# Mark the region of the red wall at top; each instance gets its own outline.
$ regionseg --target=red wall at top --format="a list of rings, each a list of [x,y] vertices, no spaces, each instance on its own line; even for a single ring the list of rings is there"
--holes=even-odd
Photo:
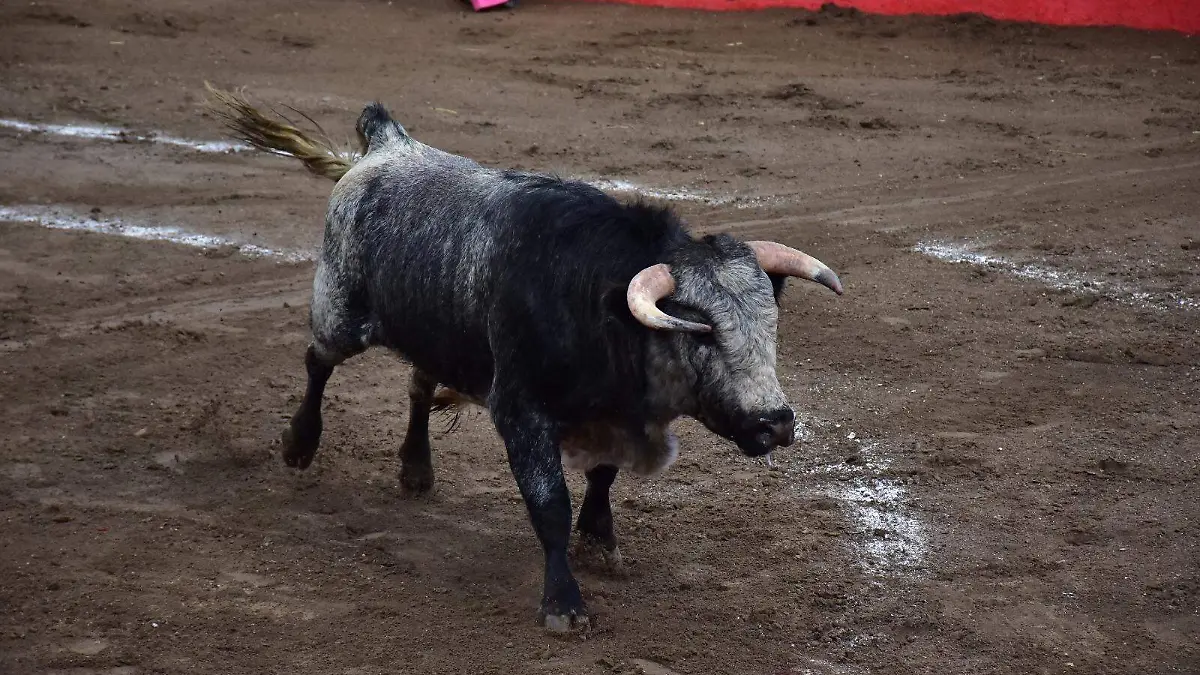
[[[1200,0],[837,0],[835,4],[872,13],[895,15],[910,14],[945,15],[963,13],[979,13],[996,19],[1024,21],[1056,25],[1105,25],[1147,29],[1163,29],[1200,34]],[[818,9],[827,0],[590,0],[594,1],[710,10],[752,10],[772,8],[791,8]]]

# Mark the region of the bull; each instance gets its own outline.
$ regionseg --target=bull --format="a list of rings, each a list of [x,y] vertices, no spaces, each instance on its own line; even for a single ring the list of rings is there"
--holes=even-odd
[[[691,417],[753,458],[794,442],[794,413],[780,387],[775,370],[778,305],[788,276],[812,280],[842,295],[839,277],[819,260],[776,242],[738,240],[726,234],[695,237],[670,209],[640,202],[623,203],[585,182],[488,167],[417,141],[378,102],[365,107],[356,122],[359,150],[349,153],[254,108],[241,96],[208,87],[231,134],[260,149],[297,158],[313,173],[337,181],[329,200],[310,306],[311,341],[304,355],[308,387],[281,440],[285,464],[304,470],[314,459],[322,432],[321,401],[326,384],[337,365],[373,346],[386,348],[412,364],[408,429],[399,450],[401,488],[413,493],[428,491],[435,482],[428,426],[432,410],[470,404],[485,407],[506,449],[509,465],[544,553],[544,585],[538,620],[549,631],[567,632],[588,626],[588,614],[568,559],[572,509],[563,466],[584,472],[588,484],[575,526],[580,541],[616,560],[619,556],[608,492],[621,469],[640,475],[658,475],[676,459],[679,444],[669,425],[680,417]]]

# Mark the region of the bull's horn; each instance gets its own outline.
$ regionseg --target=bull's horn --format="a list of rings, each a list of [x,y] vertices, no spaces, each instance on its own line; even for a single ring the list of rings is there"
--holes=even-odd
[[[705,324],[686,321],[667,314],[657,307],[656,302],[674,292],[675,284],[668,265],[660,263],[644,269],[634,276],[627,287],[627,304],[634,317],[641,323],[651,329],[688,332],[709,332],[713,329]]]
[[[839,295],[843,294],[843,288],[837,275],[827,266],[815,258],[793,248],[772,241],[751,241],[746,244],[754,251],[759,265],[768,273],[802,278],[819,283],[829,288]]]

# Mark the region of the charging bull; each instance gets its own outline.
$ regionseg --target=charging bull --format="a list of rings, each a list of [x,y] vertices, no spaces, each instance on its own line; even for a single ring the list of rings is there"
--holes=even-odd
[[[434,477],[428,427],[431,410],[468,403],[485,407],[506,447],[510,467],[545,555],[544,585],[538,620],[550,631],[570,631],[588,625],[588,615],[568,560],[572,510],[563,466],[586,472],[587,488],[575,526],[581,539],[614,559],[618,554],[608,493],[620,469],[647,476],[662,472],[677,456],[677,440],[668,427],[677,417],[690,416],[753,457],[793,443],[794,415],[776,378],[777,304],[788,276],[809,279],[842,294],[839,278],[825,264],[793,248],[767,241],[742,242],[728,235],[693,237],[670,209],[619,201],[586,183],[529,173],[493,169],[418,142],[379,103],[366,106],[356,123],[360,151],[347,154],[253,108],[242,97],[210,88],[233,135],[263,150],[298,158],[314,173],[337,181],[329,200],[310,308],[312,340],[306,351],[307,390],[282,439],[285,464],[304,470],[314,459],[322,430],[321,405],[324,387],[337,365],[373,346],[386,347],[412,364],[409,429],[399,450],[403,488],[417,493],[431,489]]]

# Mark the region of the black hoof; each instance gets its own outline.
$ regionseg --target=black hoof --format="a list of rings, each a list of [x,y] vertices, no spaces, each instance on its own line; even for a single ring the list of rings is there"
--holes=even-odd
[[[585,610],[581,608],[563,613],[550,613],[544,610],[539,612],[538,619],[543,628],[548,632],[556,634],[566,634],[586,632],[590,627],[590,619]]]
[[[402,464],[400,475],[401,485],[404,491],[414,495],[427,493],[432,489],[434,482],[434,474],[432,466],[428,464]]]
[[[624,576],[627,571],[619,548],[615,540],[602,540],[586,534],[580,533],[571,553],[575,563],[583,568],[617,577]]]
[[[544,595],[538,614],[538,621],[546,631],[559,634],[573,633],[587,630],[590,626],[590,619],[577,583],[572,577],[558,584],[556,589]]]
[[[293,428],[289,427],[282,433],[283,457],[284,461],[287,466],[304,470],[310,466],[315,455],[320,438],[314,439],[309,435],[298,435]]]

